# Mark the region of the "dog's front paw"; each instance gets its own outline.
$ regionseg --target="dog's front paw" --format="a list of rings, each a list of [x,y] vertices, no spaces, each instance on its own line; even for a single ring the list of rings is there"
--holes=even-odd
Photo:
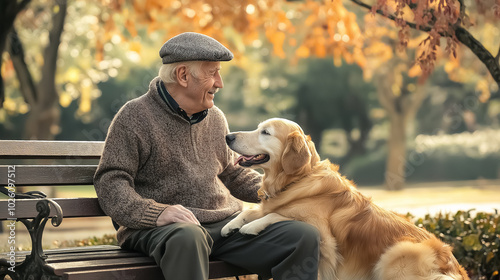
[[[225,225],[221,230],[221,234],[223,237],[227,237],[228,236],[232,233],[236,231],[242,227],[243,223],[239,222],[236,218]]]
[[[240,228],[239,232],[245,235],[257,235],[266,228],[266,224],[262,223],[258,221],[255,221],[244,225]]]

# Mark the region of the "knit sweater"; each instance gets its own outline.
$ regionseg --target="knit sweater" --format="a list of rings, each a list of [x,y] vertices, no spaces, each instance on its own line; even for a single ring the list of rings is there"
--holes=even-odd
[[[261,177],[257,172],[234,165],[235,155],[226,145],[225,136],[229,131],[226,119],[222,111],[215,106],[208,110],[208,116],[199,123],[191,125],[189,121],[173,111],[161,98],[156,87],[159,77],[150,82],[148,93],[126,103],[115,116],[109,128],[100,162],[94,178],[94,184],[100,205],[104,212],[120,225],[117,236],[120,244],[135,230],[151,228],[155,227],[158,217],[164,209],[170,205],[180,204],[192,211],[201,223],[210,223],[222,220],[242,209],[242,200],[250,202],[258,202],[257,191],[260,187]]]

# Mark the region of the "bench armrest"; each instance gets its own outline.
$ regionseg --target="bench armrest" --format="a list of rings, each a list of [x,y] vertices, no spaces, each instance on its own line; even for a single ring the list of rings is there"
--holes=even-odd
[[[36,205],[36,209],[38,214],[35,218],[31,219],[19,219],[26,227],[29,231],[32,243],[32,251],[31,256],[36,258],[37,257],[44,259],[46,258],[42,248],[42,242],[43,232],[46,224],[49,218],[51,211],[52,206],[57,213],[51,219],[51,224],[57,228],[62,222],[63,218],[63,212],[61,207],[54,201],[50,199],[45,198],[38,201]]]
[[[29,232],[32,243],[32,247],[31,254],[26,256],[26,258],[21,262],[15,264],[17,272],[11,272],[16,275],[15,279],[29,279],[24,277],[32,273],[39,274],[40,277],[49,270],[52,270],[45,261],[47,257],[43,251],[42,243],[43,231],[48,220],[51,219],[51,224],[56,227],[62,223],[63,217],[63,213],[62,209],[58,203],[50,199],[45,198],[43,199],[39,199],[36,204],[36,211],[39,213],[33,218],[24,218],[16,219],[25,225]],[[7,260],[2,259],[0,262],[0,271],[5,271],[10,275],[11,271],[5,270],[12,266]],[[26,275],[23,276],[19,275],[19,271],[17,268],[22,266],[29,268],[25,270]],[[51,214],[51,207],[56,213]]]

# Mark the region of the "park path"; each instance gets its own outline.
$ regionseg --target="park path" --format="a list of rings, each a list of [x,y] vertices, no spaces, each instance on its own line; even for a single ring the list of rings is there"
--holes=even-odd
[[[414,216],[421,217],[427,214],[435,215],[440,212],[444,213],[449,212],[453,213],[462,210],[476,209],[476,211],[492,212],[496,209],[500,210],[500,180],[477,180],[473,181],[441,182],[407,184],[406,188],[400,191],[389,191],[385,190],[379,186],[373,187],[364,186],[357,188],[365,195],[371,197],[374,202],[380,206],[392,210],[401,214],[405,214],[409,212]]]

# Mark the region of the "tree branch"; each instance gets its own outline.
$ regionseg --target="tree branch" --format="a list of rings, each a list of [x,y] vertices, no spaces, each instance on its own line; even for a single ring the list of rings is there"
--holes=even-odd
[[[427,84],[420,84],[422,85],[417,85],[415,92],[413,92],[407,99],[405,115],[405,121],[408,121],[414,119],[423,102],[428,95],[428,88]]]
[[[459,2],[460,6],[460,14],[459,19],[461,22],[461,19],[465,17],[465,10],[466,8],[463,0],[456,0]]]
[[[432,30],[432,27],[428,26],[420,26],[415,23],[404,20],[406,21],[404,21],[410,28],[422,31],[428,32]],[[373,10],[373,7],[359,0],[352,0],[350,1],[354,3],[369,10]],[[396,21],[396,16],[389,14],[384,13],[384,11],[380,10],[376,10],[375,12],[391,20]],[[445,36],[444,34],[441,36]]]
[[[19,81],[21,94],[23,95],[25,102],[31,106],[35,105],[37,98],[37,90],[34,83],[33,78],[29,70],[24,57],[24,51],[22,43],[20,40],[14,27],[11,30],[9,38],[9,46],[8,50],[17,78]]]
[[[500,86],[500,64],[499,60],[500,58],[500,48],[497,57],[493,57],[493,55],[476,39],[465,29],[457,22],[456,24],[452,25],[452,27],[459,42],[460,42],[471,50],[480,60],[487,68],[490,73],[497,84]],[[405,21],[408,26],[414,29],[427,32],[431,31],[433,27],[425,26],[417,26],[417,24],[411,22]],[[367,9],[372,10],[373,7],[359,0],[352,0],[350,1],[358,5]],[[377,10],[376,13],[394,21],[397,19],[394,15],[387,15],[381,10]],[[461,5],[459,9],[465,13],[465,6],[463,0],[459,0]],[[440,33],[441,36],[446,37],[453,37],[453,34],[447,33]]]
[[[495,58],[498,64],[499,63],[500,65],[500,46],[497,54]]]
[[[384,83],[384,84],[377,86],[377,93],[378,99],[383,108],[391,115],[396,115],[397,113],[395,102],[396,102],[396,98],[395,98],[390,86],[386,85],[391,83]]]
[[[500,86],[500,69],[499,56],[497,53],[497,57],[493,57],[493,55],[473,36],[465,29],[461,27],[457,26],[455,29],[455,34],[459,42],[468,47],[479,59],[487,68],[490,73],[497,84]],[[499,52],[500,55],[500,49]]]

